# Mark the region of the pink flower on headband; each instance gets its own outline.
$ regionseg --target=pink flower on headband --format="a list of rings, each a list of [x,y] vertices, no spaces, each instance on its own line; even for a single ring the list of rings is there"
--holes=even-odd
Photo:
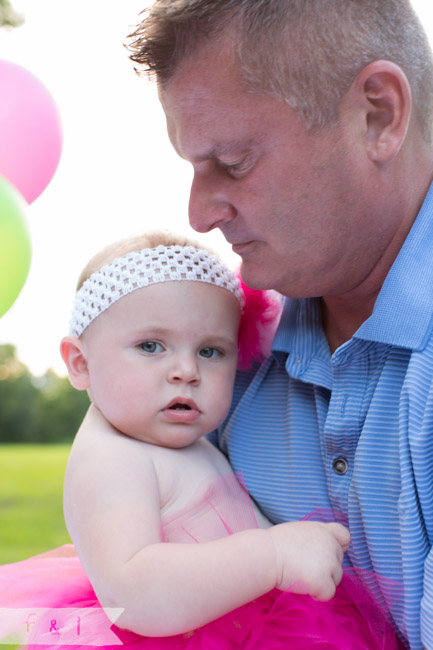
[[[238,340],[238,369],[245,370],[251,368],[253,362],[261,362],[270,352],[273,339],[280,318],[282,307],[281,296],[273,291],[255,290],[245,285],[238,270],[236,274],[239,279],[245,298],[245,302],[241,316]]]

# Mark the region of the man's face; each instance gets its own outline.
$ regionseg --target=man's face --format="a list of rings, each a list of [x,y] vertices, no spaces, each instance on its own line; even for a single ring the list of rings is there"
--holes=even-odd
[[[297,114],[284,102],[269,96],[248,92],[229,53],[214,45],[202,47],[197,55],[182,62],[173,77],[159,93],[166,114],[169,137],[178,154],[192,163],[194,170],[189,209],[191,226],[202,233],[218,227],[242,259],[242,272],[245,282],[254,288],[272,288],[292,297],[337,294],[349,290],[363,279],[368,262],[369,220],[373,221],[361,175],[363,161],[355,163],[350,131],[346,129],[343,121],[309,133]]]

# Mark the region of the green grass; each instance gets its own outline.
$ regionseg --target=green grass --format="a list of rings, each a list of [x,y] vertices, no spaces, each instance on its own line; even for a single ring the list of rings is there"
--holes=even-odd
[[[71,542],[63,520],[62,501],[63,479],[70,445],[32,445],[22,444],[16,445],[0,444],[0,564],[18,561],[60,545]]]

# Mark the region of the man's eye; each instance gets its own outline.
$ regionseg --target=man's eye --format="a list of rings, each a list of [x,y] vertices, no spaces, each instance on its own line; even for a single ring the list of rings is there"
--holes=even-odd
[[[149,354],[153,354],[158,353],[163,351],[163,346],[159,343],[155,341],[145,341],[140,344],[140,346],[141,350]]]
[[[210,359],[216,358],[222,355],[221,351],[215,348],[211,347],[206,347],[201,349],[199,353],[203,358]]]
[[[234,177],[241,176],[249,171],[251,167],[251,164],[249,158],[244,158],[240,160],[235,162],[225,162],[221,161],[221,165],[227,173]]]
[[[227,164],[226,167],[227,172],[232,175],[242,174],[247,168],[247,163],[246,165],[245,161],[241,161],[237,163]]]

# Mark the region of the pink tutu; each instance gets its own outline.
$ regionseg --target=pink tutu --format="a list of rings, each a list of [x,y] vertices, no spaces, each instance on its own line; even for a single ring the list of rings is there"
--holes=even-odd
[[[326,602],[319,602],[307,596],[274,590],[251,602],[202,627],[181,635],[159,638],[147,638],[118,628],[109,621],[97,600],[91,585],[71,544],[18,563],[0,566],[0,618],[0,640],[21,630],[21,643],[35,650],[63,647],[67,650],[85,650],[90,647],[115,650],[123,645],[134,650],[272,650],[277,649],[304,650],[310,648],[321,650],[400,650],[405,647],[397,637],[392,624],[364,586],[363,573],[352,569],[345,569],[344,577],[333,599]],[[238,496],[228,504],[219,498],[220,490],[214,490],[201,496],[197,503],[205,500],[209,508],[209,523],[213,521],[215,526],[209,537],[223,536],[252,525],[252,508],[247,497],[240,505]],[[186,541],[197,540],[198,531],[177,525],[178,515],[163,521],[163,538],[172,541],[177,537]],[[7,608],[9,625],[5,627],[4,608]],[[69,619],[68,628],[62,617],[67,615]],[[82,615],[89,613],[96,615],[90,619]],[[225,486],[231,480],[224,477]]]

